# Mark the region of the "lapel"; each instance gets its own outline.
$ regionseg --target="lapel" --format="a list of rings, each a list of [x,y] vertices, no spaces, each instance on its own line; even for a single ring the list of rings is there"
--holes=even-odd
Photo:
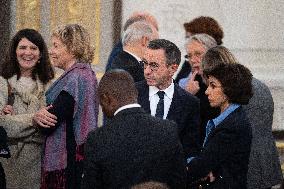
[[[209,142],[207,141],[210,141],[211,137],[213,137],[217,131],[218,132],[220,130],[221,130],[225,128],[229,128],[229,129],[231,128],[232,120],[235,116],[240,116],[238,115],[241,109],[241,107],[239,107],[226,117],[217,127],[215,125],[215,128],[209,133],[208,138],[205,144]]]
[[[150,107],[149,94],[149,87],[146,82],[147,81],[143,81],[143,84],[141,86],[141,91],[140,89],[139,94],[138,101],[139,103],[145,111],[145,112],[150,113],[151,113]]]
[[[126,64],[130,64],[128,65],[133,67],[134,65],[135,67],[139,66],[140,68],[140,65],[138,64],[140,64],[138,60],[132,55],[125,51],[123,51],[123,56],[125,60],[131,60],[129,61],[124,61],[128,63]]]
[[[182,113],[182,107],[186,104],[183,104],[180,92],[178,88],[175,83],[174,88],[174,92],[173,97],[169,110],[167,117],[167,119],[171,120],[175,120],[176,117],[181,113]]]
[[[182,95],[180,90],[176,84],[174,86],[174,93],[173,97],[169,110],[167,117],[167,119],[172,120],[176,120],[177,117],[179,117],[179,114],[183,114],[183,107],[187,104],[184,104]],[[151,113],[150,107],[149,94],[149,87],[146,82],[147,81],[143,81],[143,82],[139,84],[139,92],[138,101],[139,103],[147,113]]]

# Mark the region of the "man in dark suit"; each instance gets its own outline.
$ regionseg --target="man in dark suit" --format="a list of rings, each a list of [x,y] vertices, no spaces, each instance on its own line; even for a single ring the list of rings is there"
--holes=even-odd
[[[160,120],[146,113],[137,102],[137,91],[134,84],[133,79],[126,71],[120,70],[113,70],[104,75],[99,84],[98,92],[103,112],[110,118],[105,126],[97,129],[88,136],[85,150],[86,158],[84,165],[84,176],[82,182],[82,189],[95,188],[129,188],[134,185],[144,182],[151,181],[155,181],[167,184],[171,188],[185,188],[185,164],[183,151],[178,136],[175,123],[167,120]]]
[[[174,83],[172,78],[178,67],[181,57],[181,53],[177,46],[168,40],[162,39],[157,39],[149,42],[148,48],[146,49],[143,60],[144,64],[144,75],[146,80],[136,84],[138,91],[138,102],[146,112],[151,113],[152,116],[160,117],[163,119],[173,120],[177,123],[180,139],[184,149],[186,157],[193,156],[199,151],[200,144],[199,143],[199,115],[200,111],[198,99]],[[159,97],[160,93],[162,93],[162,97]]]
[[[158,38],[158,33],[154,26],[144,21],[137,21],[129,26],[123,33],[122,43],[123,47],[123,51],[118,54],[114,59],[111,65],[110,69],[122,69],[130,73],[130,74],[134,79],[135,82],[139,81],[144,80],[143,70],[143,66],[140,62],[145,50],[147,47],[148,43],[150,40]]]
[[[149,13],[144,11],[136,11],[132,13],[126,21],[123,26],[123,32],[126,31],[127,28],[134,23],[140,21],[144,21],[154,26],[157,31],[159,30],[158,27],[158,23],[155,17]],[[122,45],[121,38],[119,41],[114,47],[109,55],[106,67],[106,71],[109,71],[111,67],[111,65],[115,57],[122,51],[123,51],[123,47]]]

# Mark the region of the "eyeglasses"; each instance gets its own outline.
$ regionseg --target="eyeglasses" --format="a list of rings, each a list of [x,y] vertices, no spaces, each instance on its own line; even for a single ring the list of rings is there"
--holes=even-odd
[[[153,62],[149,63],[145,60],[140,61],[142,62],[144,69],[145,69],[149,66],[151,70],[152,71],[157,71],[159,69],[159,65],[158,64]]]
[[[197,51],[192,54],[188,54],[187,57],[189,61],[194,57],[199,58],[197,59],[201,59],[204,53],[205,55],[205,52],[204,52]]]

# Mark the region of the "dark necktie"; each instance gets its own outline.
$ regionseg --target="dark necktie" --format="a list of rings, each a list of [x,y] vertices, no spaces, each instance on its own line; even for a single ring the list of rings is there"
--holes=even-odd
[[[156,113],[155,117],[158,117],[163,119],[164,113],[164,96],[165,92],[163,91],[158,91],[157,94],[159,97],[159,101],[157,105]]]

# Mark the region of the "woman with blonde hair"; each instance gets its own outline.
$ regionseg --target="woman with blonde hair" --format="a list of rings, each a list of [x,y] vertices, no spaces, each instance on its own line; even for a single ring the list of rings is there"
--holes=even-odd
[[[60,77],[50,88],[46,93],[46,97],[48,106],[35,113],[34,120],[46,135],[42,165],[42,176],[41,189],[59,189],[72,188],[76,189],[80,188],[80,184],[82,176],[84,156],[84,146],[88,133],[97,127],[98,111],[97,86],[97,81],[96,76],[90,65],[93,58],[93,50],[90,45],[90,40],[89,35],[85,28],[77,24],[72,24],[58,28],[52,35],[52,46],[50,50],[50,55],[54,65],[64,70],[64,72]]]

